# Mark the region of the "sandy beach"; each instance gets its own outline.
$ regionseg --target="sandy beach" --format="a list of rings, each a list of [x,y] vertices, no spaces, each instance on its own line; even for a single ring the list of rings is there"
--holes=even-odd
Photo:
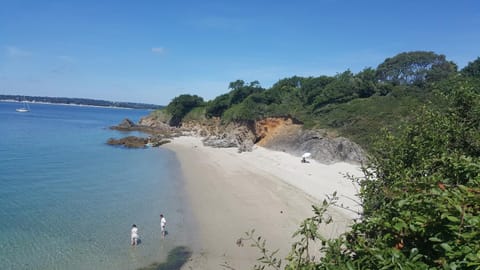
[[[255,229],[256,234],[265,238],[270,249],[281,249],[277,256],[282,259],[287,255],[294,240],[291,236],[297,229],[302,220],[313,215],[311,205],[320,203],[327,195],[337,191],[341,204],[354,210],[358,210],[357,205],[354,201],[357,188],[347,179],[343,177],[345,173],[361,176],[360,166],[344,163],[338,163],[331,165],[325,165],[312,160],[308,163],[300,163],[300,157],[255,146],[252,152],[238,153],[236,148],[218,149],[203,146],[200,137],[177,137],[165,147],[175,152],[180,162],[185,183],[186,192],[197,226],[198,235],[193,245],[193,256],[182,269],[226,269],[221,265],[227,265],[236,269],[251,269],[260,255],[259,251],[248,244],[242,247],[236,246],[236,241],[248,231]],[[330,212],[336,223],[320,230],[324,236],[333,237],[344,231],[355,216],[355,212],[333,207]]]

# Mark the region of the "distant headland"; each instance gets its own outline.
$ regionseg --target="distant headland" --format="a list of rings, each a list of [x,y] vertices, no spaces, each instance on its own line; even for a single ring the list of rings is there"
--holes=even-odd
[[[117,102],[111,101],[81,98],[52,97],[31,96],[15,95],[0,95],[0,101],[9,101],[28,102],[49,103],[56,104],[79,105],[91,106],[108,107],[130,108],[133,109],[160,109],[164,107],[160,105],[140,103],[128,102]]]

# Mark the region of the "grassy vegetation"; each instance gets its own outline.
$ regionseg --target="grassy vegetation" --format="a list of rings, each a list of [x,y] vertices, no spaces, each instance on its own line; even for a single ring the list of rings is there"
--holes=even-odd
[[[413,96],[405,96],[397,97],[391,95],[387,96],[375,96],[363,99],[356,99],[344,104],[335,104],[330,106],[326,106],[317,112],[316,117],[310,121],[314,122],[316,127],[326,128],[336,130],[339,135],[347,137],[363,146],[370,146],[373,142],[377,134],[384,128],[385,128],[395,133],[400,125],[415,115],[415,112],[426,104],[423,100]]]
[[[165,108],[161,108],[163,109],[156,110],[150,113],[150,117],[151,117],[159,121],[163,122],[168,123],[171,117],[171,116],[167,111]]]
[[[205,114],[205,106],[199,106],[193,108],[183,117],[182,121],[199,121],[199,122],[203,121],[207,118]]]

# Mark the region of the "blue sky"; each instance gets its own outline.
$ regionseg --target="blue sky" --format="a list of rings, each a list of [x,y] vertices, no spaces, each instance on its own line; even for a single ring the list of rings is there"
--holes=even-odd
[[[246,0],[240,1],[182,1],[112,0],[44,1],[0,0],[0,94],[12,94],[65,97],[80,97],[111,100],[166,104],[175,96],[186,93],[198,95],[208,100],[228,91],[228,83],[241,78],[247,82],[258,80],[262,86],[267,88],[280,79],[296,75],[303,76],[333,75],[348,69],[356,73],[366,67],[376,67],[387,58],[406,51],[424,50],[446,55],[448,60],[454,61],[460,68],[480,56],[480,2],[475,0],[437,1],[426,0],[378,1],[337,0],[257,1]]]

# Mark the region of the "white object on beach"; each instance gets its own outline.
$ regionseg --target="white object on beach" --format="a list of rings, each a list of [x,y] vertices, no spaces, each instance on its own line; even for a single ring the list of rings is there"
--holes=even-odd
[[[307,152],[303,154],[302,157],[303,158],[307,158],[311,157],[311,153]]]

